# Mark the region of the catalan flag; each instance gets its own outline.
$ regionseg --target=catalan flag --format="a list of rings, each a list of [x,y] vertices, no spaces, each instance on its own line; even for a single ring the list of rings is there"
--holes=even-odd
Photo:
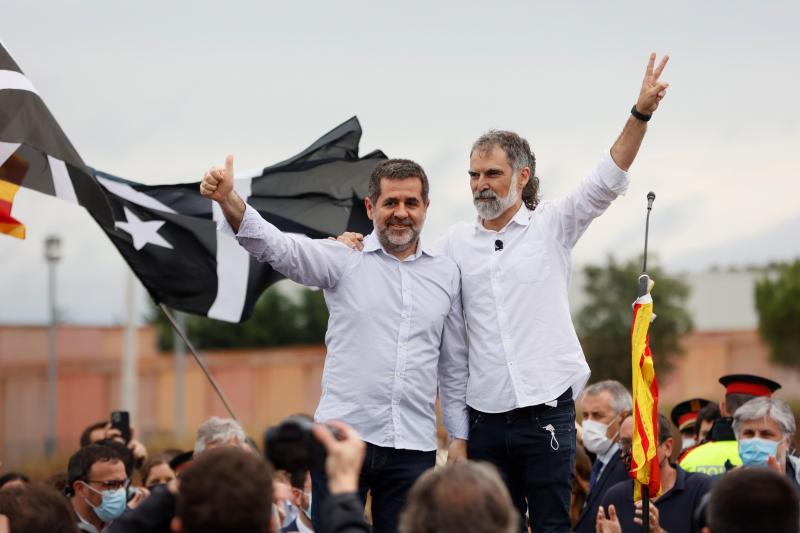
[[[14,197],[19,188],[27,170],[28,166],[26,162],[13,154],[9,155],[0,153],[0,160],[2,163],[0,166],[0,232],[21,239],[25,239],[25,226],[20,222],[11,216],[11,211]]]
[[[15,177],[10,179],[0,176],[6,193],[15,193],[19,186],[63,199],[82,206],[88,210],[95,219],[110,225],[114,224],[113,214],[103,189],[88,166],[84,163],[38,93],[32,81],[27,77],[0,42],[0,162],[15,161],[25,163],[24,179]]]
[[[631,338],[632,350],[632,382],[634,427],[630,476],[635,480],[634,501],[642,499],[642,486],[649,487],[648,495],[652,497],[661,494],[660,471],[656,451],[658,444],[658,385],[655,373],[653,357],[649,345],[649,326],[654,317],[653,310],[653,302],[650,292],[654,284],[644,273],[640,279],[640,285],[647,287],[646,292],[635,301]]]

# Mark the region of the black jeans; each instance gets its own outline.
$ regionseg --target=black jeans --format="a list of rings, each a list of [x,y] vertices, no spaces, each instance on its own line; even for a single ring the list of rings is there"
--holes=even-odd
[[[575,410],[570,389],[558,398],[557,406],[538,405],[517,409],[504,413],[485,413],[470,409],[470,428],[468,446],[468,455],[470,459],[487,461],[497,467],[509,490],[514,504],[522,518],[521,531],[528,531],[524,519],[527,510],[531,520],[532,530],[536,533],[554,532],[569,533],[571,529],[569,513],[576,445]]]
[[[406,450],[382,447],[367,443],[367,450],[359,481],[359,491],[363,505],[369,490],[372,495],[372,505],[373,533],[397,533],[399,516],[406,503],[408,491],[421,474],[435,465],[436,451],[426,451]],[[322,506],[329,493],[325,471],[312,471],[312,520],[315,533],[325,533],[325,526],[322,522]]]

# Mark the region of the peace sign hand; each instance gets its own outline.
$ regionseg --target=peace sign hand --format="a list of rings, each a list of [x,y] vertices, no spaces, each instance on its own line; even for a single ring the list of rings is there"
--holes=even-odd
[[[652,114],[657,108],[661,100],[665,96],[669,83],[660,81],[659,78],[669,59],[668,55],[663,56],[657,67],[654,68],[656,56],[656,53],[651,53],[640,93],[636,106],[636,110],[643,114]]]

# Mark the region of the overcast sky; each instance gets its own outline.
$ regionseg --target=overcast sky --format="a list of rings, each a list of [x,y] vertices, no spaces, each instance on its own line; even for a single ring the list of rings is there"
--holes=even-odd
[[[649,51],[672,56],[662,78],[671,83],[632,169],[632,187],[588,231],[574,250],[574,266],[603,261],[610,252],[624,260],[641,252],[647,190],[658,193],[651,221],[651,249],[668,269],[683,271],[795,258],[800,255],[800,108],[797,104],[800,2],[719,1],[648,4],[639,2],[407,1],[386,5],[367,1],[307,2],[113,1],[5,2],[0,37],[88,164],[116,175],[150,184],[198,180],[206,168],[234,152],[238,168],[261,167],[293,155],[353,114],[363,126],[362,154],[379,147],[390,156],[414,158],[426,168],[431,180],[431,203],[423,239],[436,240],[451,223],[474,217],[466,175],[470,142],[488,128],[512,129],[528,138],[536,153],[544,198],[556,198],[573,188],[617,137],[637,96]],[[44,236],[57,232],[64,241],[64,257],[59,269],[59,305],[66,322],[109,324],[123,319],[125,267],[114,247],[83,209],[24,189],[17,196],[12,214],[28,226],[25,242],[0,235],[0,323],[42,323],[47,319],[46,270],[42,258]]]

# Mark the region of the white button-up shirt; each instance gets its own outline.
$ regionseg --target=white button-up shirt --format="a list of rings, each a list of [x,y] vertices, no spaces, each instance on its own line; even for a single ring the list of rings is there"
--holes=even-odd
[[[573,397],[577,397],[589,378],[590,372],[573,326],[569,310],[568,287],[571,265],[571,250],[593,219],[602,214],[615,198],[626,191],[629,183],[627,173],[617,167],[607,152],[596,167],[571,194],[560,200],[543,202],[533,211],[523,205],[508,224],[499,231],[487,230],[479,221],[454,225],[436,246],[459,264],[462,277],[462,297],[469,339],[469,379],[467,391],[467,404],[480,411],[494,413],[552,401],[572,387]],[[502,249],[496,250],[497,240],[502,241]]]
[[[454,261],[443,255],[433,253],[419,243],[415,254],[401,261],[384,251],[376,235],[372,233],[365,238],[363,251],[359,252],[332,240],[313,240],[301,235],[285,234],[264,219],[248,205],[236,237],[239,243],[260,261],[269,263],[274,269],[298,283],[322,288],[330,315],[326,337],[327,352],[322,381],[322,395],[315,417],[317,421],[342,420],[356,429],[365,441],[379,446],[427,451],[437,448],[435,409],[438,379],[444,423],[451,436],[467,439],[468,419],[465,400],[468,372],[468,352],[460,292],[460,273]],[[231,233],[230,226],[224,221],[219,228]]]

